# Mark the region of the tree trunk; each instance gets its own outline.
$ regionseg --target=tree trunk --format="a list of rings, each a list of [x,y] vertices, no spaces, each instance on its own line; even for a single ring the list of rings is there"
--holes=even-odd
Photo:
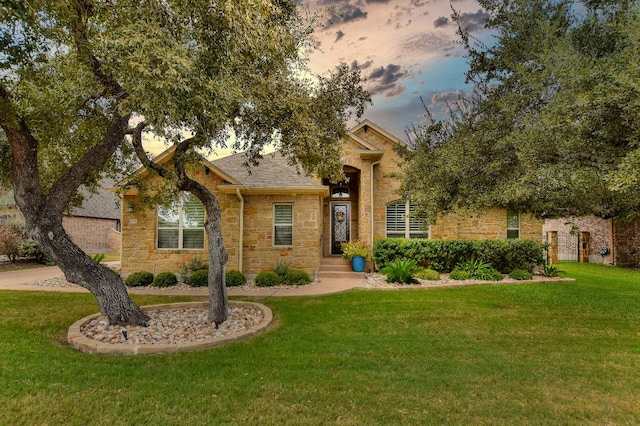
[[[39,244],[42,248],[60,268],[69,282],[82,286],[91,292],[96,298],[101,314],[107,317],[111,324],[122,325],[147,325],[149,318],[130,298],[121,277],[109,268],[100,264],[92,259],[73,243],[62,227],[62,218],[49,216],[42,218],[35,218],[25,213],[25,219],[30,237]]]
[[[224,247],[220,223],[220,213],[215,217],[209,216],[204,228],[207,230],[209,254],[209,270],[208,277],[209,299],[209,319],[217,324],[221,324],[228,319],[228,299],[225,278],[228,255]]]
[[[185,170],[184,165],[180,157],[187,146],[186,142],[182,147],[177,149],[174,158],[174,163],[180,177],[178,189],[188,191],[197,197],[204,204],[207,214],[207,219],[205,223],[205,229],[207,233],[209,256],[208,282],[209,296],[209,319],[217,325],[226,321],[228,317],[228,300],[225,277],[228,254],[224,246],[221,227],[221,211],[217,197],[205,186],[187,176]]]

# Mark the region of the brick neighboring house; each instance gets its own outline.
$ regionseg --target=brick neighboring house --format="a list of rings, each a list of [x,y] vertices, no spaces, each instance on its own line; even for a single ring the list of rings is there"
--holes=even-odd
[[[288,261],[293,268],[303,269],[314,276],[318,271],[323,257],[340,256],[340,242],[358,239],[370,241],[383,237],[467,239],[502,238],[525,238],[542,239],[542,222],[532,217],[496,208],[491,210],[483,217],[464,221],[452,216],[439,218],[437,223],[425,231],[420,220],[410,216],[413,206],[398,195],[399,182],[394,176],[401,159],[393,149],[403,142],[369,121],[365,121],[352,128],[343,144],[343,161],[346,180],[336,184],[320,179],[299,174],[279,154],[267,156],[249,173],[243,165],[246,157],[241,153],[212,161],[205,161],[193,170],[192,177],[206,186],[218,197],[222,212],[222,229],[224,243],[229,255],[227,270],[240,270],[249,277],[270,268],[279,261]],[[184,194],[180,201],[170,206],[142,207],[137,188],[123,191],[122,228],[122,272],[125,276],[136,271],[147,270],[155,274],[166,271],[178,272],[184,263],[197,256],[206,259],[206,236],[204,230],[204,207],[190,194]],[[140,171],[121,183],[122,187],[138,180],[146,180],[150,187],[163,184],[161,179]],[[168,150],[154,159],[160,163],[168,163],[173,151]]]
[[[106,188],[114,186],[115,181],[108,179],[103,179],[97,193],[93,194],[83,191],[86,198],[82,206],[73,208],[63,216],[63,227],[74,243],[87,253],[119,253],[121,244],[120,231],[120,200],[118,196]],[[13,199],[13,190],[0,189],[0,224],[13,221],[25,222]]]
[[[109,190],[117,183],[112,179],[102,179],[96,193],[92,194],[82,190],[82,194],[86,197],[81,207],[75,207],[63,217],[63,227],[74,243],[88,253],[119,253],[121,245],[121,221],[121,209],[119,196]]]
[[[546,219],[543,226],[543,233],[547,236],[553,232],[557,232],[558,250],[559,260],[599,263],[624,267],[640,267],[640,219],[629,221],[621,219],[603,219],[592,216],[578,218]]]
[[[543,225],[543,234],[547,240],[551,239],[551,233],[555,232],[558,244],[558,261],[578,261],[595,263],[614,264],[613,221],[592,216],[578,218],[545,219]],[[604,255],[600,254],[606,251]]]

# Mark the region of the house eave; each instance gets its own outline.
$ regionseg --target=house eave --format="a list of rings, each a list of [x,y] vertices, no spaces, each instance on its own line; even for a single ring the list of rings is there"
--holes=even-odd
[[[223,193],[233,195],[239,190],[242,195],[299,195],[304,194],[319,195],[325,197],[329,196],[329,186],[315,187],[249,187],[242,185],[220,185],[216,188]]]
[[[381,150],[360,150],[359,153],[360,158],[364,160],[378,161],[382,158],[385,152]]]

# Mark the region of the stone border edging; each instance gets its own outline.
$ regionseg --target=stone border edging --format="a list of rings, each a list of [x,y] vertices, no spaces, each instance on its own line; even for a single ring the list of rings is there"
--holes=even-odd
[[[202,341],[179,344],[142,344],[132,345],[119,343],[115,344],[103,343],[87,337],[81,331],[81,326],[102,315],[99,313],[90,315],[75,322],[68,328],[67,341],[71,347],[83,352],[101,354],[124,355],[155,354],[160,354],[195,351],[250,337],[268,328],[273,320],[272,311],[266,306],[259,303],[235,301],[229,301],[229,305],[242,306],[254,306],[263,312],[263,320],[258,324],[247,330],[229,335],[216,337]],[[208,306],[209,302],[184,302],[178,303],[152,305],[140,307],[145,311],[149,310],[204,307]]]

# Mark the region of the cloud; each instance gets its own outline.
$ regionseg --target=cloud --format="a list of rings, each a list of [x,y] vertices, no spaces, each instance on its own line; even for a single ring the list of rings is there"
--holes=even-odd
[[[394,64],[390,64],[385,67],[383,66],[377,68],[368,75],[368,81],[370,84],[368,90],[371,95],[382,95],[387,98],[399,95],[405,91],[406,87],[398,82],[402,79],[406,77],[410,74],[399,65]]]
[[[486,21],[490,16],[489,13],[481,9],[480,8],[477,12],[473,13],[464,13],[460,14],[460,21],[461,27],[471,33],[478,31],[483,29]]]
[[[426,32],[417,33],[406,39],[401,43],[401,50],[407,54],[411,54],[413,52],[447,52],[454,48],[454,41],[451,35],[445,34],[438,32]]]
[[[351,22],[367,18],[368,14],[358,6],[340,3],[338,6],[332,6],[328,12],[329,16],[328,20],[324,25],[325,30],[332,27],[343,24],[347,24]]]
[[[456,111],[461,105],[464,108],[468,107],[469,103],[479,96],[479,90],[476,85],[472,85],[467,91],[460,89],[449,91],[443,91],[438,93],[434,93],[431,98],[431,102],[428,106],[428,108],[439,109],[443,111]]]
[[[365,70],[370,67],[373,63],[373,60],[369,60],[362,64],[360,64],[357,60],[353,60],[351,64],[351,70],[354,70],[358,68],[361,70]]]
[[[454,91],[447,91],[436,93],[432,95],[430,104],[427,106],[430,108],[444,107],[456,102],[461,98],[465,98],[467,95],[465,91],[461,89],[458,89]]]
[[[446,17],[439,17],[433,23],[435,28],[443,27],[448,25],[449,21],[450,20]]]
[[[483,29],[486,21],[489,17],[489,13],[481,9],[476,12],[472,13],[460,13],[460,22],[461,26],[471,33],[476,32]],[[451,22],[452,25],[454,23],[447,18],[448,17],[442,16],[435,20],[433,24],[435,28],[444,27],[448,26]]]

